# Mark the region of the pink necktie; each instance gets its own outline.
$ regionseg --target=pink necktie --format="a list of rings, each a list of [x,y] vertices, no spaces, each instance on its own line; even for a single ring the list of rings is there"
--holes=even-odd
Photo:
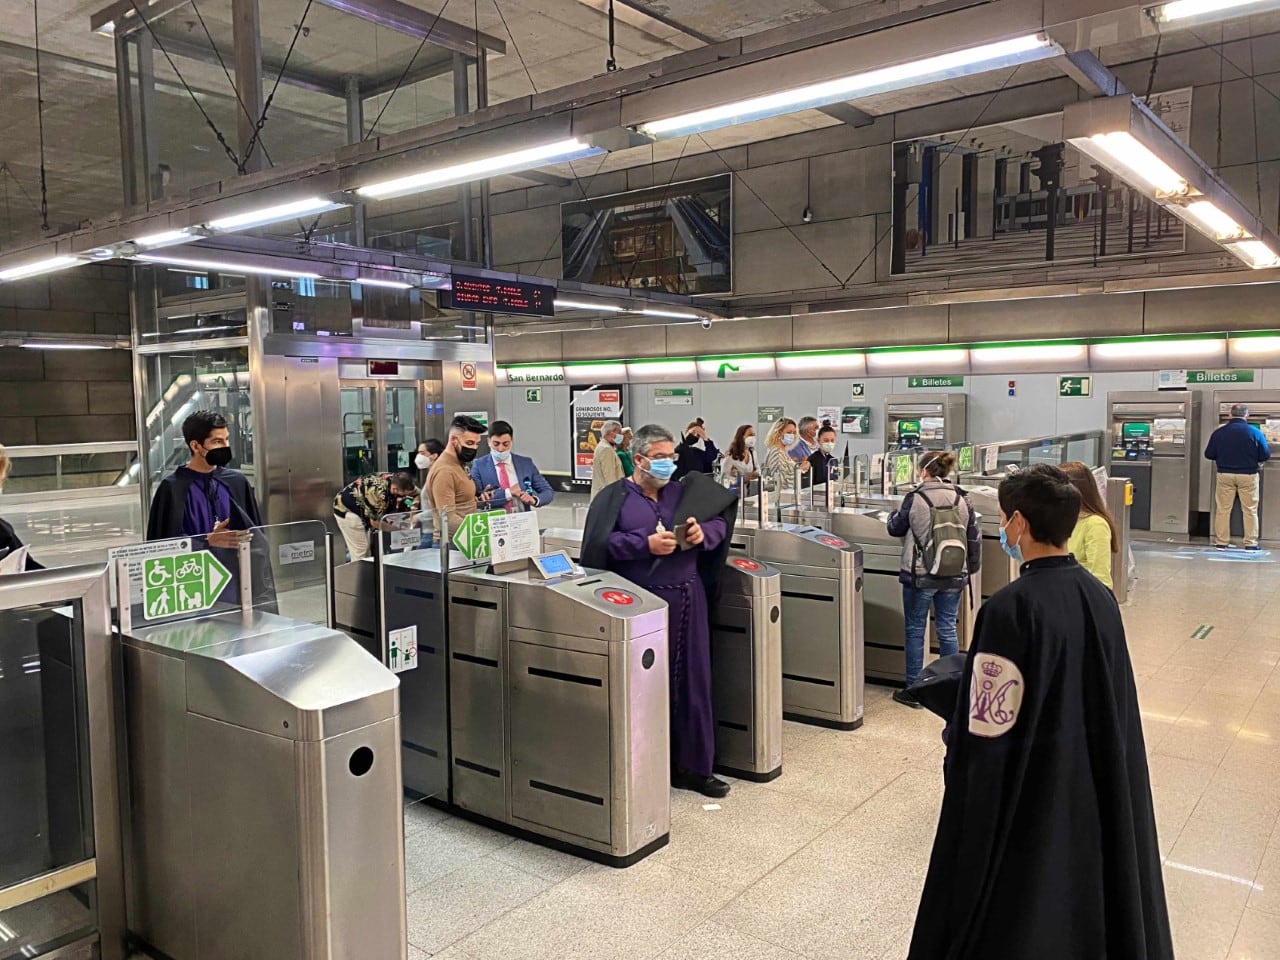
[[[507,464],[501,461],[498,465],[498,475],[501,488],[505,491],[509,491],[511,486],[510,477],[507,468]],[[506,509],[509,513],[514,505],[508,492]]]

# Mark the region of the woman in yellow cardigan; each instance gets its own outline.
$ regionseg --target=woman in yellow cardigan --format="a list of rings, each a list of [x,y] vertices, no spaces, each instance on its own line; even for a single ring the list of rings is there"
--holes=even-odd
[[[1119,538],[1114,521],[1106,507],[1092,472],[1083,462],[1072,462],[1063,465],[1063,469],[1081,494],[1081,512],[1076,526],[1068,542],[1068,550],[1080,564],[1112,590],[1112,558],[1119,550]]]

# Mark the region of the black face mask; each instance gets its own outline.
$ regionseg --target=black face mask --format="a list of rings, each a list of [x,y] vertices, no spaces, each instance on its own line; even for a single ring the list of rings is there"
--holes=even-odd
[[[229,446],[211,449],[204,452],[204,458],[209,465],[216,468],[225,467],[230,463],[233,457],[232,451]]]
[[[476,457],[478,452],[478,448],[473,448],[459,445],[457,449],[457,455],[460,463],[465,464],[471,463]]]

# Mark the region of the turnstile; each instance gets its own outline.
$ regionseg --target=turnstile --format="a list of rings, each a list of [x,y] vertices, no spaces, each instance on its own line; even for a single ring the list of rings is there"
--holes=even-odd
[[[163,954],[183,960],[237,960],[244,957],[323,957],[332,960],[403,960],[407,948],[397,679],[340,632],[268,613],[239,612],[127,629],[122,636],[132,812],[132,875],[131,930]]]
[[[733,535],[732,548],[778,569],[781,575],[783,694],[784,716],[788,719],[853,730],[863,723],[865,673],[863,607],[863,551],[841,537],[810,525],[768,524],[762,527],[739,524]]]
[[[608,572],[587,571],[584,576],[547,582],[530,579],[527,572],[499,575],[477,567],[449,574],[449,666],[451,765],[454,804],[466,811],[569,846],[618,867],[632,864],[667,843],[670,823],[670,766],[666,603]]]
[[[759,561],[738,555],[727,559],[716,598],[708,598],[712,645],[713,713],[716,724],[716,769],[720,772],[750,780],[769,781],[782,773],[782,646],[781,579],[779,571]],[[581,557],[582,530],[569,528],[549,528],[543,531],[543,550],[565,550],[575,561]]]
[[[782,730],[783,708],[782,667],[781,578],[779,571],[749,557],[734,556],[727,559],[710,612],[712,653],[713,714],[716,727],[716,769],[720,772],[760,782],[776,779],[782,772]]]

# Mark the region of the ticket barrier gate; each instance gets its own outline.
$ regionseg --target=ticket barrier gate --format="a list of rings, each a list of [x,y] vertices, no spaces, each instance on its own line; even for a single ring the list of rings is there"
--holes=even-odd
[[[595,571],[542,583],[526,572],[498,575],[481,566],[449,574],[449,669],[452,800],[460,809],[617,867],[633,864],[668,842],[670,823],[670,757],[666,603],[613,574]]]
[[[407,952],[397,678],[349,638],[334,629],[251,608],[243,599],[240,608],[184,619],[143,621],[141,606],[130,597],[126,561],[121,561],[118,585],[131,803],[131,930],[151,947],[179,960],[230,960],[246,956],[402,959]]]
[[[717,597],[710,605],[713,676],[713,713],[716,725],[716,772],[764,783],[782,774],[782,616],[781,579],[779,571],[759,561],[741,556],[730,556],[721,575]],[[565,550],[575,561],[581,557],[582,530],[567,528],[549,528],[543,531],[543,550]]]

